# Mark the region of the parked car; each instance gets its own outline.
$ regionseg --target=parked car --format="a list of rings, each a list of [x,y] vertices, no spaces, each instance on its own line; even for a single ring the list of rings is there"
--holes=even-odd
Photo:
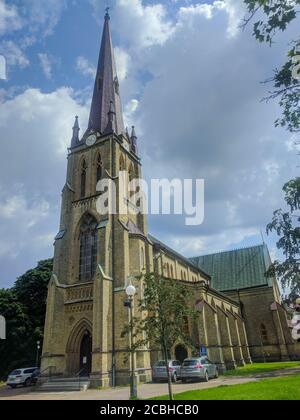
[[[7,381],[7,385],[11,387],[11,388],[15,388],[20,385],[27,387],[36,384],[38,379],[39,373],[39,369],[35,367],[34,368],[30,368],[20,369],[14,370],[8,377]]]
[[[182,366],[180,375],[183,383],[187,382],[189,380],[201,380],[207,382],[211,379],[218,378],[219,374],[218,368],[216,364],[212,363],[207,357],[203,357],[201,358],[194,358],[185,360]]]
[[[165,361],[159,361],[153,366],[152,371],[152,376],[153,382],[164,381],[166,381],[168,377],[166,368],[166,364]],[[180,378],[181,363],[179,361],[175,360],[169,360],[168,362],[169,370],[171,377],[173,383],[177,382]]]

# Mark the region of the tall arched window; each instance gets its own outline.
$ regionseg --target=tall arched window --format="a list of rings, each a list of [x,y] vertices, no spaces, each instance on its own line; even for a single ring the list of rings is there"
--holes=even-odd
[[[167,278],[170,278],[170,267],[168,262],[166,267],[167,269]]]
[[[122,154],[120,157],[119,166],[119,170],[121,171],[125,171],[126,168],[125,163],[124,157]]]
[[[171,273],[170,271],[171,277],[173,280],[174,278],[173,265],[171,265],[170,269]]]
[[[134,171],[133,166],[134,165],[130,164],[129,171],[128,170],[129,178],[129,182],[131,182],[134,178]]]
[[[79,280],[83,282],[86,281],[90,281],[96,273],[97,263],[97,247],[98,243],[97,232],[98,234],[97,226],[97,222],[91,215],[87,215],[84,219],[80,231],[80,255]]]
[[[81,173],[81,198],[84,198],[86,194],[86,189],[87,171],[87,166],[85,160],[82,162]]]
[[[97,183],[102,179],[103,173],[103,163],[101,157],[101,156],[99,153],[97,160],[96,178]]]

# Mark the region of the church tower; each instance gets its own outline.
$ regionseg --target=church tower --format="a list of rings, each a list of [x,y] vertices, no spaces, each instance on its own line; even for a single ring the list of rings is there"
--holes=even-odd
[[[119,195],[121,176],[128,182],[141,177],[141,161],[138,155],[137,136],[133,127],[130,135],[124,127],[119,83],[116,68],[110,28],[110,16],[106,13],[89,121],[87,129],[81,139],[78,116],[76,118],[69,152],[66,182],[62,192],[62,202],[60,228],[55,240],[54,266],[52,279],[49,286],[42,363],[42,371],[48,370],[62,376],[90,376],[93,385],[103,386],[124,384],[129,382],[130,362],[124,362],[129,345],[127,337],[121,337],[124,327],[128,325],[129,311],[123,304],[126,297],[125,290],[132,277],[140,275],[144,271],[153,272],[153,254],[152,245],[148,237],[146,216],[135,212],[119,212],[120,207],[135,206],[128,192],[119,203]],[[101,214],[97,204],[107,191],[99,191],[97,186],[101,180],[108,180],[116,186],[116,212]],[[138,351],[134,365],[140,373],[140,381],[148,379],[150,363],[149,351]],[[135,282],[138,292],[137,300],[141,295],[142,287]]]

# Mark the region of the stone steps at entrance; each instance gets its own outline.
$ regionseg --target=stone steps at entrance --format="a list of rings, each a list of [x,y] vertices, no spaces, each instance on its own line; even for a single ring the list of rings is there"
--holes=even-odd
[[[39,392],[74,392],[83,391],[90,387],[90,379],[88,378],[74,378],[54,378],[50,380],[41,384],[37,388]]]

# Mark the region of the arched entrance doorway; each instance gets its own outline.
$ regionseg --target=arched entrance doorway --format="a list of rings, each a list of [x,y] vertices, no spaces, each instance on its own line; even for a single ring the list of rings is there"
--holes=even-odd
[[[66,353],[67,358],[66,375],[71,377],[79,375],[84,376],[89,376],[92,371],[92,327],[91,323],[87,319],[83,319],[74,327],[70,335],[67,346]]]
[[[187,357],[188,359],[188,352],[186,348],[182,345],[178,345],[175,349],[175,354],[176,360],[180,361],[182,363]]]
[[[85,334],[82,339],[80,349],[80,376],[88,376],[91,374],[92,368],[92,337],[88,330],[87,332],[86,330]]]

